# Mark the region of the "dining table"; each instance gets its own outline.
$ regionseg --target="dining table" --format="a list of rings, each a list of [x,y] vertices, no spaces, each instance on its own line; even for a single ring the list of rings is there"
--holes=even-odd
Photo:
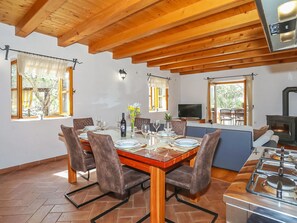
[[[167,172],[179,166],[182,162],[189,161],[189,166],[193,166],[195,158],[201,142],[201,138],[187,138],[183,136],[164,134],[164,132],[153,133],[146,137],[145,137],[137,132],[132,138],[128,131],[126,137],[121,137],[119,129],[109,129],[107,130],[96,130],[95,133],[111,135],[112,138],[115,144],[124,140],[137,140],[140,145],[131,148],[116,146],[118,155],[121,163],[123,164],[150,174],[150,222],[159,223],[165,222],[165,176]],[[92,149],[88,140],[86,132],[79,131],[79,138],[83,149],[87,152],[92,152]],[[68,158],[68,182],[73,183],[77,182],[76,175],[76,171],[71,168],[69,156]],[[176,141],[183,139],[189,139],[196,140],[197,143],[192,145],[180,146]],[[65,142],[63,135],[59,132],[59,139]]]

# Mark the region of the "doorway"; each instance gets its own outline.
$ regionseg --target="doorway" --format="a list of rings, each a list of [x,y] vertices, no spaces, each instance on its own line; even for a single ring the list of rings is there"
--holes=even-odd
[[[246,80],[242,80],[238,81],[218,82],[210,82],[208,92],[209,90],[208,111],[208,116],[212,123],[218,123],[226,125],[246,125],[247,121],[246,96]]]

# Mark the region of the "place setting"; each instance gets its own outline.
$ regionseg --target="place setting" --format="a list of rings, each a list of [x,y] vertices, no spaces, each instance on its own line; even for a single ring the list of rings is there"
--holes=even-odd
[[[88,140],[87,132],[90,131],[95,132],[93,133],[104,134],[111,134],[114,132],[110,131],[107,121],[96,121],[97,125],[90,125],[86,126],[81,130],[79,130],[80,134],[77,136],[81,139]]]
[[[139,142],[137,139],[120,139],[122,140],[117,140],[114,144],[116,148],[124,150],[133,151],[134,151],[134,152],[139,150],[147,146],[145,145],[147,144]]]
[[[200,141],[196,140],[198,139],[184,138],[180,138],[176,139],[171,143],[168,145],[173,148],[171,149],[183,151],[187,151],[196,147],[200,145]]]

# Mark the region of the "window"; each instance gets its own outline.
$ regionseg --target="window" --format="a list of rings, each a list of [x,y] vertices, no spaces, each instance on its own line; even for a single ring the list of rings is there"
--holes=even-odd
[[[41,115],[45,117],[53,117],[73,115],[73,109],[72,105],[73,100],[72,81],[73,72],[71,67],[67,68],[67,71],[62,73],[60,76],[50,74],[52,70],[46,70],[49,72],[45,75],[40,75],[33,72],[28,72],[27,70],[21,75],[18,71],[18,60],[16,60],[11,62],[11,117],[16,119],[27,118],[35,118]]]
[[[161,78],[150,77],[149,82],[149,110],[150,112],[161,111],[167,111],[168,109],[168,80]]]

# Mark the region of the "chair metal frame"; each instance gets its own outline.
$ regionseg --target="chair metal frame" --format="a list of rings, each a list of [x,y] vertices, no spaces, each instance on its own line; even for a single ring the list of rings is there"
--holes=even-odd
[[[122,201],[108,209],[96,216],[90,220],[91,223],[95,223],[98,219],[104,216],[113,210],[128,202],[130,198],[131,193],[130,192],[131,189],[137,186],[141,185],[141,187],[144,191],[145,190],[149,187],[145,188],[144,189],[143,183],[149,180],[146,180],[142,182],[127,189],[127,197]],[[115,193],[110,191],[111,192],[108,192],[104,194],[100,195],[101,196],[100,198],[110,194]],[[144,220],[146,220],[144,219],[141,221],[139,221],[137,222],[142,222]]]
[[[84,190],[97,184],[99,183],[95,182],[74,190],[64,194],[65,198],[71,202],[76,208],[79,208],[95,200],[100,198],[100,196],[98,196],[96,197],[81,203],[78,203],[71,199],[71,195],[76,194],[74,193]],[[95,169],[95,167],[93,168],[87,169],[87,177],[86,177],[80,173],[78,169],[76,169],[76,170],[81,177],[88,181],[89,181],[90,177],[90,172],[88,172],[92,169]],[[74,132],[74,128],[72,127],[66,127],[68,126],[61,125],[61,128],[63,132],[64,127],[67,131],[71,129],[71,134],[74,134],[74,139],[77,138],[77,137]],[[64,142],[67,148],[67,150],[69,154],[69,156],[71,156],[70,147],[69,149],[70,145],[67,142],[66,137]],[[78,141],[78,144],[76,144],[78,148],[76,149],[80,149],[83,150]]]
[[[143,184],[149,180],[150,180],[150,176],[145,175],[139,171],[133,170],[135,173],[132,172],[130,176],[136,173],[135,178],[130,180],[130,185],[125,182],[125,176],[129,177],[129,175],[125,175],[125,170],[127,174],[133,169],[128,166],[124,169],[121,164],[112,140],[111,136],[107,135],[100,135],[88,131],[88,137],[94,153],[95,162],[97,170],[97,180],[101,189],[109,191],[105,194],[101,195],[101,197],[108,195],[112,193],[117,195],[126,196],[126,198],[120,202],[115,205],[92,218],[90,222],[93,223],[98,219],[104,216],[113,210],[126,203],[129,201],[131,193],[131,189],[137,186],[141,185],[141,189],[145,189]],[[118,171],[118,174],[113,175],[113,181],[106,181],[109,179],[105,172],[100,172],[100,163],[107,169],[111,164],[112,163],[116,166],[111,170]],[[120,185],[117,189],[116,187],[112,188],[117,182]],[[100,180],[105,180],[101,186]],[[110,158],[104,158],[104,156],[108,156]],[[137,176],[137,172],[139,172]]]
[[[205,212],[213,216],[214,216],[211,222],[214,223],[218,217],[218,214],[214,212],[200,206],[196,204],[191,203],[180,198],[178,194],[182,189],[186,190],[191,194],[195,194],[200,191],[206,188],[206,186],[210,183],[211,179],[210,167],[211,167],[214,154],[218,143],[220,138],[221,130],[217,130],[212,133],[206,134],[203,138],[200,149],[196,156],[194,167],[190,167],[185,169],[181,169],[181,172],[189,173],[192,172],[191,180],[190,184],[183,187],[181,183],[176,185],[177,178],[172,178],[168,175],[168,181],[171,179],[171,182],[168,182],[166,176],[166,183],[172,184],[174,187],[174,191],[168,198],[165,194],[165,200],[168,201],[174,196],[178,202],[183,203],[190,206],[194,208]],[[198,180],[202,176],[207,183],[199,185],[195,184]],[[208,163],[205,159],[211,159]],[[207,172],[204,172],[204,168],[207,168]],[[198,171],[197,175],[193,172],[194,171]],[[175,173],[175,170],[171,170]],[[194,177],[194,182],[193,180]]]
[[[76,208],[79,208],[96,200],[102,197],[102,195],[100,195],[96,197],[84,202],[79,204],[72,199],[71,199],[70,195],[75,194],[75,193],[83,190],[93,186],[97,184],[98,186],[98,182],[94,182],[94,183],[86,185],[87,186],[82,187],[68,193],[64,194],[65,198],[71,202]]]
[[[182,189],[175,186],[174,188],[174,192],[169,196],[165,198],[167,199],[164,200],[169,201],[174,195],[177,201],[185,204],[197,209],[205,212],[214,216],[213,221],[212,219],[211,223],[214,223],[218,217],[218,214],[217,213],[204,208],[198,205],[196,205],[187,201],[184,200],[178,197],[178,194]]]

